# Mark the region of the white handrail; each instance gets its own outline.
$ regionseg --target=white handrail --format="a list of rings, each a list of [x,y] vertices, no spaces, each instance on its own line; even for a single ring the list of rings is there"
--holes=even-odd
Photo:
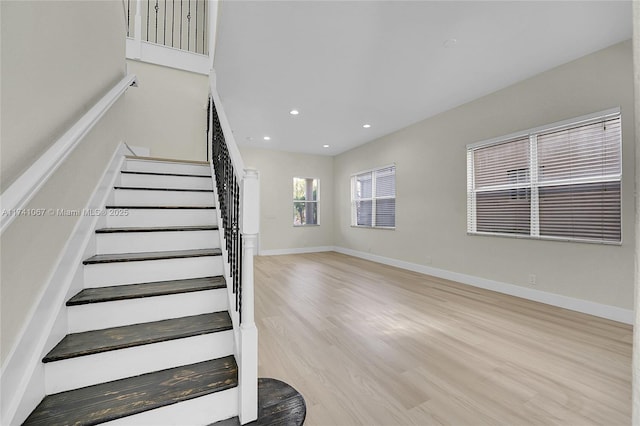
[[[221,102],[216,86],[216,80],[215,71],[211,71],[209,80],[210,82],[210,93],[213,99],[218,115],[219,120],[225,139],[236,176],[239,184],[243,180],[245,167],[244,162],[242,158],[233,135],[231,127]]]
[[[27,204],[82,140],[126,90],[137,82],[137,77],[130,73],[119,82],[66,132],[15,181],[0,195],[0,206],[5,213],[0,219],[0,233],[3,233],[18,215],[17,211],[25,208]]]

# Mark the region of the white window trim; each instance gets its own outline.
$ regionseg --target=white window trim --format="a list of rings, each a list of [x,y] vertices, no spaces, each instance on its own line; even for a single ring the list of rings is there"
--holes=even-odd
[[[387,226],[381,226],[357,225],[357,213],[354,207],[355,200],[354,183],[356,176],[367,173],[372,173],[372,196],[375,192],[375,172],[381,170],[392,167],[396,170],[396,163],[392,163],[383,166],[362,170],[352,174],[350,179],[351,203],[351,227],[356,228],[392,230],[396,230],[395,226],[391,227]],[[367,198],[361,198],[357,201],[372,201],[372,218],[375,218],[376,212],[376,205],[375,200],[392,199],[396,199],[396,207],[397,205],[397,193],[396,196],[386,196]],[[396,174],[394,169],[394,182],[397,186]],[[394,210],[394,223],[397,217]]]
[[[537,135],[552,131],[560,131],[582,125],[587,125],[621,115],[620,106],[602,111],[533,128],[503,136],[473,143],[466,146],[467,154],[467,235],[482,236],[491,236],[521,239],[531,239],[621,246],[623,242],[623,219],[621,210],[621,241],[605,241],[581,238],[556,237],[539,235],[538,204],[539,187],[551,186],[556,185],[560,182],[574,184],[587,183],[620,182],[621,188],[623,184],[622,173],[622,166],[619,174],[585,178],[564,179],[557,181],[538,182],[537,155],[530,155],[530,183],[524,184],[510,184],[496,185],[478,190],[474,187],[474,174],[473,151],[478,148],[505,143],[529,137],[531,152],[537,152]],[[531,188],[531,231],[529,235],[500,233],[477,231],[476,216],[476,192],[482,192],[518,188]],[[622,154],[622,138],[620,138],[620,151]]]
[[[293,203],[299,202],[310,203],[316,203],[317,207],[316,212],[317,210],[317,223],[313,224],[304,224],[296,225],[295,222],[292,226],[295,228],[313,227],[320,226],[321,221],[319,205],[320,197],[320,178],[314,177],[294,176],[293,179],[312,179],[317,181],[317,189],[316,200],[309,201],[297,200],[293,199]]]

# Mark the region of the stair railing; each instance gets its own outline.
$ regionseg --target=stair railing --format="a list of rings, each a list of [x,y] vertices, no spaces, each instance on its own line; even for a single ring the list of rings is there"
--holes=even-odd
[[[127,36],[139,42],[143,41],[200,54],[207,55],[209,48],[209,11],[210,5],[208,0],[124,0],[127,28]]]
[[[244,424],[257,419],[257,330],[254,319],[254,271],[253,259],[256,251],[259,226],[259,176],[256,170],[245,168],[215,87],[212,84],[208,106],[207,137],[207,152],[212,169],[215,183],[216,203],[217,211],[222,238],[222,247],[230,308],[230,315],[234,324],[236,360],[239,368],[239,423]]]

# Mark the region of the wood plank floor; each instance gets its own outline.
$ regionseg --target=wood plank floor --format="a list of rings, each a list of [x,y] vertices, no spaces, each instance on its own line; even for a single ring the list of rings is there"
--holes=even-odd
[[[314,253],[297,255],[256,257],[256,320],[259,330],[259,376],[273,377],[288,382],[305,397],[307,405],[306,425],[625,425],[631,424],[631,326],[382,265],[335,253]]]

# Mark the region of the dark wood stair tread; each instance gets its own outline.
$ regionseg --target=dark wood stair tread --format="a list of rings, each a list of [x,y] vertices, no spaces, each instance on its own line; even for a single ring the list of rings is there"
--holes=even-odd
[[[157,227],[131,227],[109,228],[101,228],[94,231],[99,234],[114,233],[141,232],[167,232],[190,231],[202,231],[217,230],[219,229],[217,225],[206,225],[202,226],[179,226]]]
[[[222,251],[218,248],[211,249],[198,249],[171,251],[150,252],[130,253],[102,254],[95,255],[83,261],[84,265],[92,264],[143,261],[172,259],[211,256],[220,256]]]
[[[274,425],[301,426],[304,422],[306,415],[306,404],[302,395],[294,388],[286,383],[276,379],[268,378],[258,378],[258,416],[257,420],[246,424],[252,426],[270,426]],[[241,426],[238,417],[234,417],[214,423],[209,426]]]
[[[109,421],[236,387],[238,382],[237,366],[233,356],[226,357],[154,372],[46,396],[26,420],[25,425],[57,426],[62,425],[93,425]]]
[[[193,160],[184,160],[174,159],[159,157],[133,156],[126,155],[126,158],[130,160],[138,160],[154,162],[164,162],[180,164],[193,165],[198,165],[209,166],[209,161]]]
[[[208,277],[157,282],[143,283],[96,288],[88,288],[81,291],[66,302],[66,306],[74,306],[88,304],[140,298],[185,293],[217,289],[226,287],[225,279],[221,276]]]
[[[140,187],[131,187],[115,186],[114,189],[119,190],[126,190],[149,191],[153,191],[176,192],[209,192],[209,193],[213,192],[213,189],[199,189],[177,188],[162,188]]]
[[[109,205],[104,208],[109,209],[184,209],[215,209],[215,206],[189,206],[181,205],[177,206],[169,205],[147,206],[149,205],[139,206],[141,205],[131,206],[126,205],[124,206],[119,206]]]
[[[204,178],[211,179],[211,175],[204,175],[184,173],[159,172],[135,171],[128,171],[124,170],[120,173],[125,174],[145,175],[164,176],[189,177]]]
[[[43,358],[43,362],[50,362],[120,349],[206,334],[228,330],[232,329],[232,323],[228,311],[219,312],[137,324],[70,334],[66,336]]]

